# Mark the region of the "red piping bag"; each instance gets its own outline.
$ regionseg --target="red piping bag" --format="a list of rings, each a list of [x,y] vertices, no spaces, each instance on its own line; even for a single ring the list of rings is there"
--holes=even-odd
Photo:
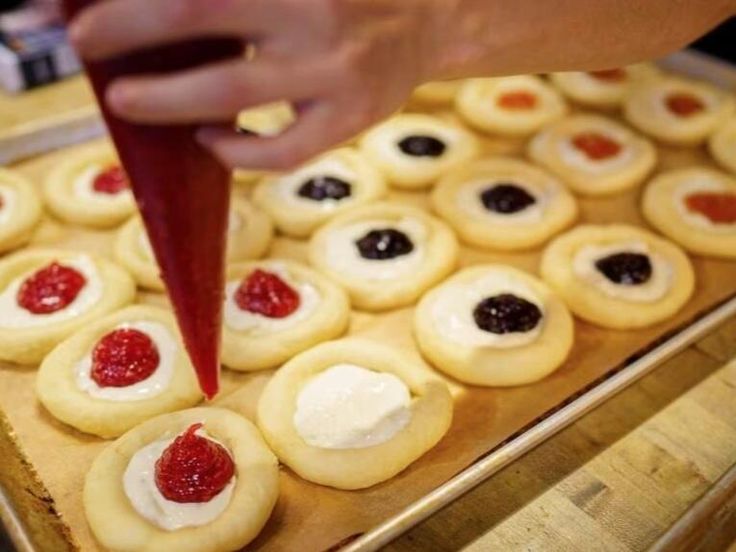
[[[99,103],[109,131],[132,187],[189,355],[197,373],[200,386],[206,397],[211,398],[217,393],[219,385],[219,357],[225,253],[229,200],[230,173],[194,139],[195,125],[157,126],[135,124],[119,119],[105,107],[104,93],[110,81],[122,75],[172,72],[214,61],[243,55],[243,42],[235,39],[202,39],[163,46],[104,61],[86,63],[85,67]],[[64,0],[69,18],[97,0]]]

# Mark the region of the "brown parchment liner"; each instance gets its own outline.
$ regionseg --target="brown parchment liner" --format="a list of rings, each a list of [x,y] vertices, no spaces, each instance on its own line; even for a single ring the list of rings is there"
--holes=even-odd
[[[452,427],[442,442],[393,480],[366,490],[349,492],[322,487],[302,480],[285,467],[282,471],[280,499],[270,520],[259,537],[246,549],[317,551],[334,548],[387,519],[463,470],[513,435],[669,333],[736,293],[736,263],[693,257],[697,280],[697,291],[685,308],[669,321],[647,329],[627,332],[604,330],[577,320],[575,347],[563,368],[537,384],[511,389],[487,389],[466,387],[456,384],[456,406]],[[0,405],[15,433],[16,444],[23,450],[54,503],[47,506],[50,527],[59,535],[57,511],[70,530],[70,548],[77,547],[86,552],[100,550],[87,525],[82,506],[81,492],[85,474],[94,458],[108,444],[101,439],[82,434],[56,421],[40,405],[34,395],[35,368],[0,366]],[[349,333],[373,338],[418,354],[411,335],[411,307],[382,314],[353,313]],[[111,255],[114,231],[90,231],[63,225],[47,218],[37,232],[34,243]],[[640,189],[605,199],[579,199],[581,213],[580,222],[644,224],[637,207]],[[244,374],[223,370],[223,390],[215,403],[235,410],[252,419],[260,391],[269,377],[269,373]],[[508,263],[536,274],[540,250],[514,254],[493,254],[463,246],[461,266],[487,262]],[[713,165],[703,148],[683,150],[660,148],[659,170],[699,163]],[[60,151],[23,163],[17,167],[38,184],[53,163],[67,153]],[[280,237],[275,240],[270,256],[305,260],[305,243]],[[524,141],[484,140],[487,152],[522,155]],[[392,192],[392,199],[429,208],[426,192]],[[161,295],[141,294],[138,301],[165,304]],[[36,519],[32,536],[38,543],[46,540]],[[235,186],[235,194],[249,194],[247,186]],[[6,471],[6,451],[2,451],[0,471]],[[38,512],[20,511],[22,517],[38,516]],[[17,482],[22,476],[11,474]]]

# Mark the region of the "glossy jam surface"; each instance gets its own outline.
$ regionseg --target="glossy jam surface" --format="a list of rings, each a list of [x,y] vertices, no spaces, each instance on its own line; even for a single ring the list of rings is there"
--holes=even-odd
[[[523,188],[511,183],[499,183],[482,191],[480,195],[480,199],[486,209],[493,212],[504,214],[512,214],[523,210],[536,203],[536,199]]]
[[[192,425],[181,435],[177,437],[156,462],[155,467],[155,480],[157,488],[166,499],[179,503],[203,503],[209,501],[220,493],[231,480],[235,472],[235,465],[228,451],[221,445],[196,433],[204,424],[198,423]]]
[[[366,259],[375,260],[386,260],[409,254],[413,251],[414,245],[409,237],[403,232],[391,228],[381,229],[372,230],[355,242],[361,256]]]
[[[246,311],[262,315],[271,318],[285,318],[297,310],[300,304],[300,297],[298,292],[276,274],[261,269],[257,269],[246,277],[236,291],[235,296],[235,301],[239,308]]]
[[[722,192],[698,192],[686,196],[685,203],[688,209],[693,212],[703,215],[714,224],[732,224],[736,223],[736,193]]]
[[[595,262],[596,269],[604,275],[611,282],[622,285],[637,285],[645,283],[651,278],[652,272],[652,265],[648,256],[643,254],[622,252],[599,259]]]
[[[442,156],[446,149],[446,144],[437,138],[432,136],[422,136],[419,135],[407,137],[401,140],[398,145],[401,151],[407,155],[417,157],[430,157],[434,158]]]
[[[615,69],[592,71],[587,73],[598,80],[605,82],[615,83],[623,81],[626,79],[627,75],[625,70],[621,68],[615,68]]]
[[[309,179],[297,191],[299,196],[316,201],[333,200],[340,200],[351,196],[352,191],[349,183],[336,177],[328,176],[320,176]]]
[[[224,264],[229,203],[230,173],[195,139],[196,125],[153,126],[135,124],[119,119],[107,109],[104,99],[106,88],[112,80],[123,75],[164,74],[184,70],[210,62],[242,57],[244,46],[240,39],[204,38],[171,44],[99,62],[86,63],[85,67],[101,107],[102,113],[137,201],[188,352],[197,373],[201,389],[211,399],[219,389],[219,351],[224,283]],[[97,0],[63,0],[66,14],[70,18]]]
[[[595,132],[584,132],[573,137],[572,142],[575,148],[584,153],[589,159],[597,161],[604,160],[615,156],[619,154],[622,148],[618,142],[603,134]]]
[[[101,338],[95,346],[92,353],[92,364],[90,376],[100,387],[125,387],[133,385],[146,379],[152,375],[158,367],[160,359],[158,350],[152,339],[143,332],[135,329],[121,328],[112,331]]]
[[[538,325],[542,317],[541,309],[534,304],[527,300],[512,294],[506,293],[484,299],[474,308],[473,315],[476,325],[482,330],[496,334],[501,334],[530,331]]]
[[[686,93],[674,93],[667,96],[665,100],[666,105],[669,111],[680,117],[689,117],[699,113],[705,109],[705,105],[697,96]]]
[[[523,90],[519,90],[517,91],[507,92],[498,97],[497,104],[500,108],[511,110],[529,110],[533,109],[537,106],[538,100],[537,96],[531,92]]]
[[[97,175],[93,182],[93,190],[96,192],[105,194],[114,195],[128,189],[129,185],[127,177],[123,169],[118,166],[112,166]]]
[[[62,310],[74,301],[86,283],[86,278],[76,269],[54,262],[47,266],[37,271],[23,282],[17,293],[17,302],[21,307],[34,314],[49,314]]]

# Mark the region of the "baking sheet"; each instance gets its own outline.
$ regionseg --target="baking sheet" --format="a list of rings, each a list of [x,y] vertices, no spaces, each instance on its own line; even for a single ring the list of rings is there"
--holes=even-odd
[[[457,396],[454,422],[447,436],[432,450],[393,480],[367,490],[348,492],[321,487],[302,480],[285,468],[282,472],[282,494],[270,522],[247,550],[323,550],[339,546],[383,523],[466,468],[473,465],[501,443],[584,388],[604,377],[638,352],[736,293],[736,263],[693,257],[698,281],[697,294],[674,319],[649,329],[626,332],[606,331],[576,320],[576,342],[569,361],[556,373],[535,385],[512,389],[485,389],[456,386]],[[76,545],[85,551],[99,549],[91,536],[81,508],[81,489],[86,471],[106,442],[77,432],[54,420],[35,400],[33,389],[35,373],[33,369],[3,366],[0,370],[0,403],[14,429],[17,440],[53,498],[55,508],[69,526]],[[353,313],[350,333],[377,339],[416,352],[411,335],[411,308],[378,315]],[[109,256],[114,231],[94,232],[63,226],[49,219],[42,225],[34,241],[39,244],[95,251]],[[581,199],[581,222],[624,222],[643,224],[637,209],[638,190],[609,199]],[[267,380],[268,373],[248,375],[225,371],[223,381],[224,394],[215,402],[252,417],[259,391]],[[462,266],[488,261],[505,262],[536,273],[539,251],[518,254],[490,254],[463,247],[461,259]],[[660,168],[672,168],[697,163],[712,164],[703,150],[660,149]],[[38,182],[55,160],[66,154],[61,151],[20,164],[18,168]],[[304,243],[278,237],[269,256],[285,256],[304,260]],[[519,154],[523,145],[520,141],[488,140],[488,151]],[[394,193],[396,201],[427,206],[425,193]],[[165,302],[160,295],[142,294],[141,301],[159,303]],[[236,193],[247,193],[247,188],[238,187]]]

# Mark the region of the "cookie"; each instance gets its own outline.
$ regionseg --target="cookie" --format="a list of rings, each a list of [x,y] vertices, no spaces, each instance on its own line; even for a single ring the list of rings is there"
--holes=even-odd
[[[442,178],[431,194],[431,201],[434,211],[450,224],[464,242],[483,248],[507,251],[523,250],[541,245],[554,235],[573,223],[577,216],[578,210],[576,201],[558,179],[545,171],[522,161],[507,157],[491,157],[475,161]]]
[[[338,286],[317,272],[294,261],[269,259],[264,261],[233,264],[227,268],[221,360],[229,368],[246,371],[277,367],[295,355],[320,342],[339,337],[346,329],[349,321],[350,309],[347,294]]]
[[[725,169],[736,175],[736,118],[733,117],[710,137],[708,143],[709,150],[713,158]]]
[[[624,330],[647,327],[670,318],[684,306],[694,291],[695,277],[690,260],[679,247],[645,230],[627,225],[614,224],[610,225],[582,225],[554,239],[545,250],[541,262],[540,271],[543,278],[563,299],[575,315],[601,327]]]
[[[27,243],[40,220],[42,215],[41,201],[35,192],[33,184],[14,171],[0,168],[0,254],[9,251]]]
[[[79,430],[106,438],[116,437],[142,422],[157,415],[193,406],[202,399],[194,372],[180,338],[175,320],[172,314],[160,308],[137,305],[124,308],[87,325],[54,348],[45,358],[40,367],[36,383],[36,392],[40,401],[53,416]]]
[[[350,296],[352,305],[359,309],[378,311],[406,306],[415,302],[424,291],[441,280],[453,270],[457,262],[458,244],[452,231],[441,221],[414,207],[390,203],[375,203],[354,209],[337,217],[315,232],[309,244],[309,262],[317,269],[343,287]]]
[[[526,136],[536,132],[544,126],[563,117],[568,111],[567,105],[559,93],[540,78],[532,75],[521,75],[509,77],[482,79],[471,79],[465,82],[458,93],[455,103],[456,110],[469,125],[484,132],[509,136]]]
[[[158,416],[132,429],[107,447],[93,462],[86,476],[83,493],[84,510],[91,530],[102,547],[109,550],[151,552],[174,550],[181,552],[226,552],[240,549],[256,537],[270,516],[279,494],[279,473],[277,461],[252,423],[234,412],[218,408],[195,408]]]
[[[689,251],[697,254],[725,258],[736,259],[736,179],[724,173],[705,167],[693,167],[666,172],[658,175],[646,187],[642,202],[642,212],[649,223],[662,233]]]
[[[440,177],[461,166],[478,154],[479,144],[475,136],[458,124],[429,115],[404,113],[394,116],[366,132],[359,141],[359,147],[369,161],[379,169],[393,186],[406,189],[418,189],[430,186]]]
[[[465,383],[488,386],[511,386],[531,383],[547,376],[564,362],[573,344],[574,328],[572,317],[564,303],[543,283],[536,278],[520,270],[502,265],[489,264],[464,269],[424,295],[414,314],[414,333],[421,352],[436,368]]]
[[[412,101],[422,105],[430,107],[435,106],[451,105],[463,83],[463,80],[450,80],[448,81],[435,81],[426,83],[421,85],[414,90],[411,97]]]
[[[355,149],[346,147],[329,152],[292,173],[267,177],[257,184],[252,201],[268,214],[282,233],[295,237],[307,237],[319,226],[337,214],[356,206],[371,202],[385,196],[387,188],[383,175]]]
[[[606,196],[638,186],[654,168],[657,160],[656,150],[650,142],[613,120],[598,115],[574,115],[545,128],[530,141],[526,152],[530,158],[562,179],[575,193],[590,196]]]
[[[437,379],[426,379],[426,369],[402,353],[368,340],[352,338],[319,345],[295,357],[281,368],[266,385],[258,404],[257,422],[265,438],[280,460],[303,478],[318,484],[349,490],[367,488],[394,477],[434,446],[448,430],[452,419],[452,399],[445,383]]]

